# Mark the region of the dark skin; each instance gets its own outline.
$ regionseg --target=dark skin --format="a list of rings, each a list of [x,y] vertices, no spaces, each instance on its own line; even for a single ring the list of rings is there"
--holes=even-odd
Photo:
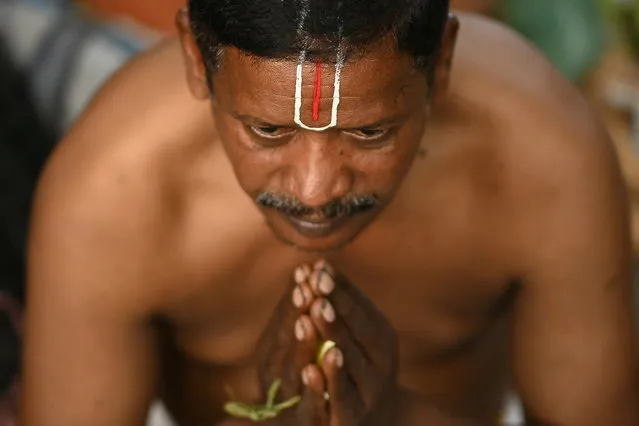
[[[397,373],[397,425],[427,418],[430,426],[463,424],[494,425],[508,389],[517,389],[531,424],[576,426],[637,425],[637,345],[633,317],[627,209],[623,184],[608,137],[578,92],[561,79],[541,56],[511,32],[490,21],[463,15],[457,41],[454,21],[450,22],[432,88],[387,38],[371,48],[367,56],[344,66],[338,128],[318,134],[293,127],[295,62],[256,61],[231,48],[225,49],[222,68],[214,76],[212,102],[200,58],[184,19],[180,18],[181,42],[169,41],[134,61],[105,87],[50,160],[37,193],[30,242],[22,426],[138,426],[144,423],[149,402],[160,395],[181,426],[208,426],[229,420],[222,409],[228,384],[240,401],[259,403],[264,400],[259,342],[275,330],[289,336],[281,351],[296,351],[295,320],[267,328],[278,305],[291,309],[293,269],[323,258],[357,290],[349,309],[369,308],[373,318],[385,317],[398,343]],[[375,210],[352,217],[326,236],[312,237],[296,230],[277,209],[257,207],[253,200],[262,190],[291,196],[317,214],[329,201],[355,194],[378,194],[381,203]],[[319,371],[302,362],[283,377],[292,395],[309,367],[311,390],[321,377],[329,390],[334,353],[326,355],[328,371]],[[373,149],[361,138],[374,122],[400,115],[392,137]],[[331,331],[310,308],[300,315],[318,340]],[[328,123],[332,69],[326,66],[320,124]],[[304,117],[309,121],[314,65],[305,68]],[[293,130],[277,143],[257,133],[264,124]],[[339,341],[344,357],[343,372],[351,372],[348,338]],[[336,315],[348,327],[354,322],[331,299]],[[366,355],[388,356],[389,352],[366,347]],[[334,404],[350,408],[336,393]],[[435,90],[430,105],[425,102],[429,90]],[[385,328],[371,320],[369,330]],[[344,401],[361,395],[346,392]]]
[[[298,268],[295,273],[296,284],[291,300],[285,300],[269,325],[275,329],[266,343],[267,350],[263,352],[264,362],[260,367],[263,389],[276,378],[284,378],[283,398],[301,393],[302,399],[298,407],[282,415],[282,422],[287,422],[289,416],[294,424],[356,425],[361,424],[406,424],[399,414],[404,412],[408,399],[400,392],[397,381],[398,348],[396,335],[391,325],[368,299],[324,261],[318,261],[315,265]],[[318,364],[317,347],[328,339],[337,345],[322,354]],[[330,396],[330,404],[325,401],[325,392]],[[278,333],[284,337],[271,338]]]

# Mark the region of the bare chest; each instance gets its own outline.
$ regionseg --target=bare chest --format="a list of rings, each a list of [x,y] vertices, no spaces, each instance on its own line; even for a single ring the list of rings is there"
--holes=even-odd
[[[427,358],[486,331],[507,307],[512,283],[506,275],[479,275],[462,268],[452,270],[442,263],[438,267],[426,268],[422,265],[378,262],[375,266],[341,262],[337,258],[333,264],[374,303],[395,329],[402,343],[402,351],[409,359],[413,355]],[[254,268],[239,279],[183,302],[185,309],[178,312],[172,338],[193,358],[212,363],[233,364],[250,359],[256,345],[277,303],[283,298],[290,298],[290,288],[294,261],[283,261],[280,265],[271,264],[265,269]]]
[[[496,385],[499,381],[493,373],[503,364],[504,330],[503,325],[509,305],[511,284],[505,276],[473,273],[462,268],[455,269],[443,262],[426,269],[422,263],[392,261],[361,265],[352,260],[344,263],[337,259],[333,262],[356,285],[362,290],[386,317],[398,334],[400,345],[400,382],[406,386],[441,399],[442,404],[454,407],[463,401],[477,401],[473,394],[486,390],[486,377],[491,376]],[[169,389],[196,395],[192,401],[173,407],[173,411],[188,416],[199,410],[194,405],[199,398],[207,398],[199,404],[220,406],[227,397],[224,389],[229,386],[244,400],[256,399],[259,393],[255,379],[256,346],[276,305],[282,297],[290,297],[288,290],[292,270],[298,259],[290,259],[277,264],[268,261],[268,267],[255,269],[222,290],[201,295],[184,303],[190,309],[182,311],[170,333],[170,347],[165,370]]]
[[[496,410],[504,377],[506,337],[504,326],[516,287],[508,271],[508,259],[486,221],[469,220],[461,207],[446,216],[421,214],[418,221],[397,221],[386,229],[372,227],[338,255],[327,256],[327,260],[365,294],[384,315],[396,331],[400,346],[400,383],[429,396],[442,405],[468,411]],[[278,302],[283,298],[289,298],[293,271],[296,266],[316,258],[270,243],[268,230],[255,229],[241,239],[254,244],[235,244],[215,257],[217,266],[207,267],[197,290],[181,294],[171,305],[165,365],[166,400],[176,402],[171,411],[188,420],[203,407],[218,407],[201,422],[194,418],[183,424],[209,424],[223,414],[219,410],[226,398],[225,387],[230,386],[239,398],[247,401],[259,398],[255,373],[257,344]],[[237,232],[227,236],[222,229],[219,239],[238,241]]]

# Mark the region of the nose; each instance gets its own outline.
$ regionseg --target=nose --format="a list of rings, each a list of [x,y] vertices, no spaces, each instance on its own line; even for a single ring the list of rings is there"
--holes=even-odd
[[[304,204],[309,207],[319,208],[334,200],[345,196],[351,189],[353,179],[351,173],[345,165],[335,141],[331,140],[324,134],[309,135],[299,142],[293,151],[292,165],[289,178],[289,190]]]

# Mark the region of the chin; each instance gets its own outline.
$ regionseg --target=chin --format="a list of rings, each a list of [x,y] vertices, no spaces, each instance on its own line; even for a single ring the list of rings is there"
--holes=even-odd
[[[288,240],[278,235],[278,239],[300,251],[306,253],[321,255],[325,255],[337,252],[352,242],[357,237],[355,236],[348,239],[328,242],[320,242],[308,240],[302,241],[294,241]]]

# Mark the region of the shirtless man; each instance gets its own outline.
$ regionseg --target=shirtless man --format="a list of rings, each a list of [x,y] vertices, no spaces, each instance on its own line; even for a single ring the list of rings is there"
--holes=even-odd
[[[583,98],[533,49],[505,27],[476,16],[449,17],[447,0],[345,0],[337,2],[274,0],[190,0],[189,10],[178,13],[179,41],[169,41],[132,62],[107,84],[49,161],[36,198],[31,231],[22,426],[141,426],[151,400],[160,396],[180,426],[210,426],[229,420],[222,409],[230,386],[237,401],[262,403],[270,369],[280,373],[285,387],[303,392],[304,400],[275,419],[275,424],[291,424],[354,425],[495,425],[507,390],[514,389],[523,401],[529,425],[596,426],[638,426],[638,356],[633,317],[627,203],[615,155],[604,129]],[[346,419],[353,392],[368,393],[372,386],[391,390],[385,399],[376,394],[374,407],[399,413],[395,419],[374,416]],[[307,343],[330,337],[330,321],[322,320],[317,305],[353,333],[339,338],[322,368],[312,362]],[[322,258],[342,277],[327,298],[317,289],[318,273],[309,267]],[[353,371],[377,357],[387,364],[387,375],[365,384]],[[317,404],[317,394],[335,388],[336,367],[349,374],[350,391]],[[369,338],[356,359],[353,349],[365,334]],[[367,324],[348,315],[363,312],[371,319]],[[298,377],[311,371],[312,381],[300,385]],[[371,332],[379,333],[379,342],[370,342]],[[301,322],[301,342],[294,337]]]

